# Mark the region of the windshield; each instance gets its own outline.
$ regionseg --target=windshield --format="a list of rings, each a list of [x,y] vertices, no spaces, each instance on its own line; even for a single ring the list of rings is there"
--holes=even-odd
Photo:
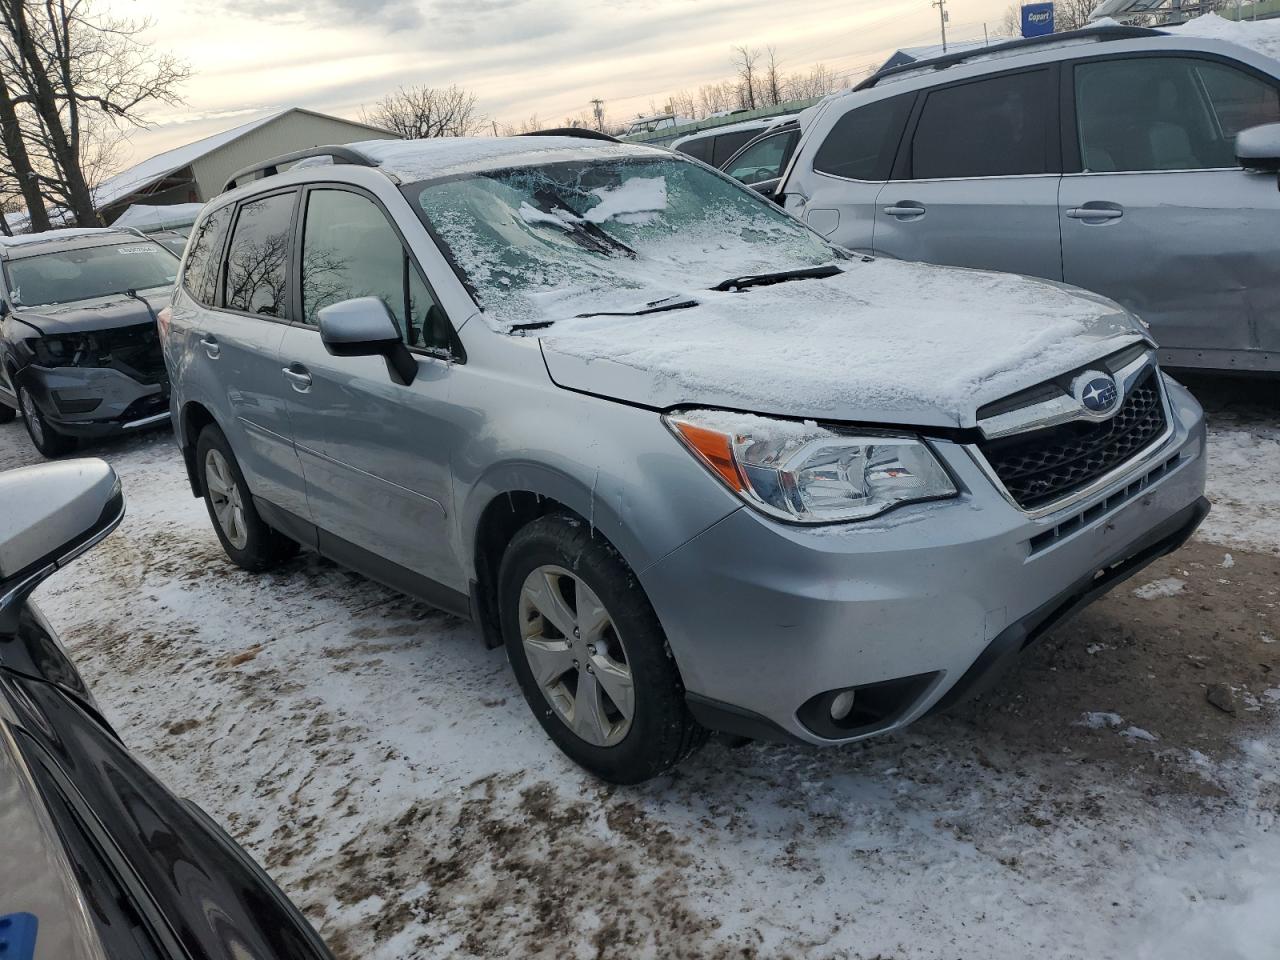
[[[503,328],[587,313],[632,312],[674,297],[692,298],[731,277],[808,268],[830,263],[839,256],[824,240],[767,201],[697,164],[674,157],[569,162],[489,172],[404,188],[447,251],[487,316]]]
[[[85,300],[124,292],[130,289],[144,289],[170,285],[175,281],[179,259],[159,244],[148,241],[133,242],[60,251],[12,260],[7,264],[8,284],[15,307],[29,307]]]

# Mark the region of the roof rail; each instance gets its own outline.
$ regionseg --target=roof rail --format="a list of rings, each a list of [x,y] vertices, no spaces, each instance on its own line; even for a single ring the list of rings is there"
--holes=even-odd
[[[883,68],[857,85],[853,90],[861,90],[873,87],[886,78],[913,71],[929,69],[941,70],[995,53],[1016,52],[1066,40],[1092,40],[1100,42],[1166,35],[1163,30],[1119,25],[1094,27],[1030,38],[1018,39],[911,62],[887,68]]]
[[[234,188],[243,181],[264,177],[277,175],[279,166],[315,157],[330,157],[334,162],[369,167],[377,167],[378,163],[364,154],[348,146],[336,145],[325,145],[307,148],[286,154],[243,168],[232,175],[225,183],[221,192],[226,192]]]
[[[518,136],[548,136],[573,137],[618,143],[622,142],[617,138],[605,133],[588,128],[578,127],[562,127],[522,133]]]

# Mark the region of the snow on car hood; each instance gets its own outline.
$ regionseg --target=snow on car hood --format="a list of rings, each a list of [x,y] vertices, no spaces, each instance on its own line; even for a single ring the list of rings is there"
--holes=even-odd
[[[1135,320],[1111,301],[1052,282],[999,273],[885,260],[849,262],[839,276],[788,282],[736,292],[690,291],[698,306],[636,316],[595,316],[560,320],[538,333],[550,376],[560,386],[654,407],[705,405],[790,417],[930,426],[972,426],[980,406],[1101,357],[1143,337]]]

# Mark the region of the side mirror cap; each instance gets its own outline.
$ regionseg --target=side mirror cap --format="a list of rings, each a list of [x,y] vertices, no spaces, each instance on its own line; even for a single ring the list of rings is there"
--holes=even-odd
[[[382,356],[386,361],[389,374],[394,381],[402,385],[412,383],[417,373],[417,362],[404,343],[394,317],[381,299],[370,296],[346,300],[321,308],[317,315],[321,340],[329,354],[340,357],[361,356]]]
[[[1280,123],[1270,123],[1249,128],[1240,132],[1236,137],[1235,151],[1238,163],[1245,169],[1267,172],[1280,172]]]
[[[85,458],[16,469],[0,473],[0,601],[0,622],[8,619],[40,582],[106,537],[123,519],[125,506],[119,480],[113,468],[103,460]]]

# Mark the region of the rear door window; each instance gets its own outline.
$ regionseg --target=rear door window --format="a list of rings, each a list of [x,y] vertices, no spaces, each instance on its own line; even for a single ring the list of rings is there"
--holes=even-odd
[[[972,178],[1050,173],[1045,140],[1053,110],[1052,91],[1048,69],[989,78],[928,92],[911,142],[911,179]]]
[[[1258,124],[1280,121],[1280,97],[1275,86],[1225,64],[1188,57],[1139,57],[1080,63],[1074,69],[1076,122],[1082,169],[1091,172],[1191,170],[1235,167],[1234,140],[1239,131]]]
[[[701,161],[709,162],[713,137],[703,137],[679,145],[676,150]]]
[[[761,131],[758,129],[720,134],[715,137],[711,160],[712,165],[719,167],[732,157],[736,152]]]
[[[188,293],[197,301],[207,306],[213,305],[216,293],[221,253],[226,232],[234,207],[229,205],[212,212],[200,224],[191,240],[183,272],[183,284]]]
[[[914,94],[885,99],[852,109],[839,119],[816,152],[813,164],[815,171],[849,179],[869,181],[883,181],[889,178],[895,155],[914,100]]]
[[[227,256],[224,303],[227,308],[266,317],[288,318],[288,277],[287,262],[295,198],[294,191],[245,202],[240,206]]]

